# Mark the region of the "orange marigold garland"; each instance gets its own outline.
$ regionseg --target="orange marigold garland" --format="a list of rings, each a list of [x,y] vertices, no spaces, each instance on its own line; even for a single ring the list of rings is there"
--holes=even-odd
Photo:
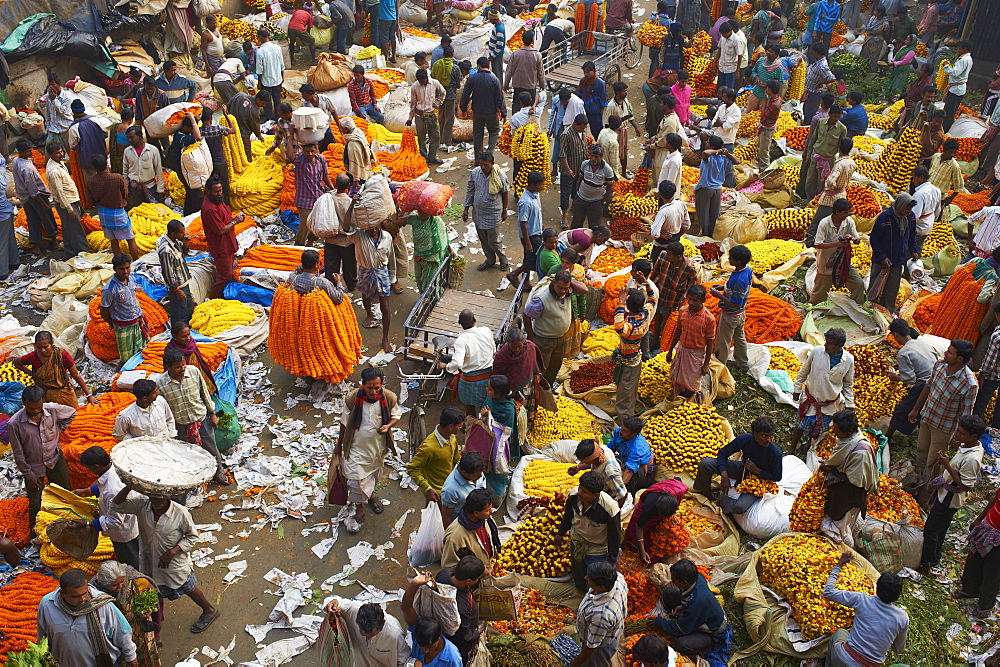
[[[610,277],[605,283],[604,290],[604,297],[601,302],[598,313],[599,317],[609,325],[613,323],[614,313],[617,307],[618,301],[618,295],[621,289],[628,281],[630,275],[624,275]]]
[[[118,413],[136,401],[134,395],[129,392],[111,392],[99,396],[100,404],[85,404],[79,409],[69,428],[60,434],[59,442],[69,469],[72,488],[81,488],[92,485],[98,479],[79,462],[80,456],[85,450],[93,446],[99,446],[109,452],[119,442],[111,436]]]
[[[240,269],[247,268],[256,268],[261,269],[265,268],[277,271],[294,271],[301,263],[301,259],[304,248],[293,246],[263,244],[250,249],[237,264],[234,274],[234,279],[239,280]],[[317,250],[320,254],[320,265],[324,262],[322,250]]]
[[[281,284],[276,291],[272,305],[268,345],[274,361],[296,376],[320,379],[331,382],[341,382],[352,374],[355,366],[361,357],[361,335],[351,301],[348,297],[336,306],[323,291],[316,291],[303,295]]]
[[[927,333],[933,323],[937,309],[941,301],[942,293],[936,293],[925,298],[918,304],[913,313],[913,318],[916,328],[922,333]]]
[[[664,520],[659,521],[650,533],[651,543],[648,555],[652,558],[663,558],[675,555],[689,546],[691,536],[684,524],[675,515]]]
[[[631,265],[634,257],[629,251],[623,248],[615,248],[609,247],[600,252],[591,264],[591,269],[600,273],[607,275],[618,271]]]
[[[815,472],[801,488],[792,506],[789,516],[789,527],[792,532],[817,532],[820,528],[825,512],[825,506],[827,494],[827,488],[825,482],[825,473]]]
[[[29,502],[27,497],[17,497],[0,500],[0,526],[3,530],[4,535],[18,546],[22,547],[28,544],[30,531],[29,516],[28,512]]]
[[[415,179],[428,172],[428,166],[425,159],[420,154],[413,129],[407,128],[403,131],[399,150],[394,153],[380,150],[376,155],[378,162],[390,170],[392,180],[398,182],[404,182]]]
[[[109,324],[102,319],[100,313],[101,293],[100,289],[91,300],[89,306],[89,315],[86,327],[86,335],[92,351],[101,361],[110,362],[120,358],[114,333]],[[164,332],[169,318],[165,309],[146,295],[143,291],[137,289],[136,294],[140,307],[149,327],[151,337]]]
[[[742,481],[737,485],[735,490],[739,493],[746,493],[761,497],[766,494],[778,495],[779,489],[777,483],[771,480],[766,480],[752,473],[747,473]]]
[[[979,326],[989,304],[978,303],[977,299],[985,279],[975,280],[974,273],[977,263],[969,262],[955,271],[942,293],[942,297],[936,309],[930,333],[936,336],[949,339],[961,338],[976,344],[980,335]]]
[[[9,654],[26,651],[28,642],[37,642],[37,609],[42,598],[58,587],[58,580],[53,577],[35,572],[24,572],[16,577],[2,589],[3,593],[0,597],[0,615],[3,619],[3,628],[7,637],[0,642],[0,662],[7,662]]]

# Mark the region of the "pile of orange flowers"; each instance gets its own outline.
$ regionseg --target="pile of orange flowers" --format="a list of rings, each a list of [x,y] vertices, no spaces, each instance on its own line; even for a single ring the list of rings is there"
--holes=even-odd
[[[613,191],[615,195],[631,194],[637,197],[644,197],[649,191],[650,167],[640,167],[636,171],[632,180],[622,179],[616,181],[613,187]]]
[[[366,74],[380,77],[390,83],[400,83],[404,81],[405,77],[403,73],[393,69],[381,68],[371,70]]]
[[[119,353],[114,333],[109,324],[102,319],[100,313],[101,291],[98,291],[89,303],[89,315],[86,327],[86,335],[92,351],[101,361],[110,362],[119,358]],[[165,309],[146,295],[143,291],[137,289],[136,294],[140,307],[149,327],[151,337],[164,332],[169,318]]]
[[[591,264],[591,268],[595,271],[602,273],[606,275],[614,273],[626,267],[630,266],[633,260],[633,255],[627,250],[623,248],[617,248],[609,247],[600,252]]]
[[[70,474],[71,487],[76,488],[83,488],[96,482],[96,478],[79,462],[80,456],[85,450],[93,446],[99,446],[109,452],[118,442],[112,435],[115,422],[119,413],[135,401],[134,395],[129,392],[112,392],[101,395],[99,405],[85,404],[77,411],[76,416],[68,429],[60,434],[60,446],[66,459]]]
[[[694,96],[701,97],[714,97],[716,90],[716,83],[718,72],[718,60],[712,59],[709,64],[698,72],[692,77],[691,84]]]
[[[615,310],[617,309],[620,290],[625,286],[631,276],[627,275],[613,276],[606,281],[604,287],[604,296],[599,307],[598,316],[609,325],[613,323]]]
[[[643,224],[641,218],[629,217],[620,217],[611,219],[609,228],[612,233],[612,239],[620,241],[627,241],[631,239],[632,234],[640,230]]]
[[[535,634],[543,637],[550,638],[556,634],[566,625],[575,625],[575,613],[564,606],[547,603],[545,597],[536,589],[528,587],[523,590],[518,617],[515,621],[495,621],[491,623],[494,629],[504,634],[516,635]]]
[[[99,220],[93,217],[88,214],[84,214],[81,219],[81,223],[86,233],[99,230],[101,229]],[[24,208],[19,208],[15,218],[14,226],[18,228],[27,229],[27,220]],[[61,236],[62,232],[62,226],[61,219],[57,211],[54,207],[51,209],[56,224],[57,234]]]
[[[282,284],[275,292],[271,313],[268,345],[274,361],[296,376],[315,378],[330,382],[341,382],[351,375],[361,355],[362,338],[350,298],[345,298],[336,306],[324,292],[317,290],[305,295]]]
[[[188,234],[190,238],[190,248],[200,251],[207,252],[208,248],[207,240],[200,216],[194,218],[186,228]],[[236,225],[233,231],[237,235],[250,228],[258,226],[255,220],[248,217]]]
[[[880,475],[878,492],[867,496],[867,513],[877,519],[892,523],[896,523],[905,518],[912,525],[923,529],[924,523],[921,510],[919,505],[912,495],[903,490],[899,481],[886,475]]]
[[[875,195],[868,187],[855,183],[851,183],[846,190],[846,198],[853,203],[851,215],[864,218],[875,218],[880,214],[882,209]]]
[[[303,249],[299,247],[280,245],[263,244],[250,249],[237,264],[234,277],[238,280],[241,269],[246,268],[270,269],[277,271],[294,271],[301,263]],[[320,251],[320,265],[324,261],[322,251]]]
[[[394,153],[379,151],[376,155],[378,162],[390,170],[392,181],[403,182],[413,180],[428,172],[428,166],[425,159],[420,154],[414,133],[409,127],[403,131],[399,150]]]
[[[976,280],[973,276],[976,262],[970,262],[956,270],[945,287],[936,310],[930,334],[949,339],[961,338],[976,344],[980,335],[979,326],[989,304],[978,303],[977,299],[985,279]]]
[[[991,190],[987,189],[974,194],[960,193],[955,193],[952,203],[960,208],[966,215],[970,215],[989,205],[990,201]],[[949,195],[953,194],[950,190]]]
[[[143,371],[149,374],[159,374],[164,372],[163,365],[163,356],[167,342],[149,342],[142,352],[143,360],[134,370]],[[227,358],[229,348],[227,344],[223,342],[206,343],[197,341],[195,344],[214,374]],[[193,365],[197,362],[189,358],[189,363]]]
[[[737,486],[735,490],[739,493],[746,493],[761,497],[766,494],[777,495],[779,490],[777,483],[771,480],[766,480],[752,473],[747,473]]]
[[[784,131],[780,137],[785,139],[788,146],[800,151],[804,150],[809,129],[809,126],[797,126]]]
[[[696,185],[700,177],[700,168],[687,165],[682,165],[682,185]]]
[[[680,503],[677,511],[674,517],[683,523],[691,536],[696,536],[708,530],[716,532],[722,532],[719,525],[705,517],[692,511],[696,504],[692,499],[684,498]]]
[[[26,546],[29,539],[30,529],[28,509],[29,503],[27,496],[0,500],[0,526],[3,530],[3,534],[17,545],[21,547]]]
[[[975,137],[969,137],[965,138],[957,138],[959,145],[955,158],[960,161],[970,162],[978,158],[982,145],[979,138]],[[944,148],[939,148],[938,152],[942,152]],[[961,108],[956,116],[961,114]]]
[[[675,555],[690,545],[690,534],[684,524],[675,515],[663,520],[659,521],[650,533],[651,543],[648,555],[652,558],[664,558]]]
[[[58,580],[53,577],[35,572],[24,572],[16,577],[3,588],[3,594],[0,598],[0,618],[6,637],[0,643],[0,662],[7,662],[9,654],[25,651],[29,642],[37,642],[37,611],[41,599],[58,587]]]
[[[914,324],[920,333],[925,333],[929,332],[935,318],[937,309],[940,303],[942,297],[942,293],[936,293],[925,298],[918,304],[913,313]]]
[[[815,472],[801,488],[792,506],[789,516],[789,526],[791,531],[798,532],[816,532],[820,529],[825,512],[825,506],[827,494],[827,488],[825,482],[825,473]]]
[[[624,577],[628,586],[628,615],[647,614],[655,608],[660,597],[659,591],[644,572],[644,565],[636,553],[623,550],[620,555],[619,564],[619,571]]]

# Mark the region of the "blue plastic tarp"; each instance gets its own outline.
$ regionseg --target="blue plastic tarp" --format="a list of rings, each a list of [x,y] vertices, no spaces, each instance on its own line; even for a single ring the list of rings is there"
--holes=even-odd
[[[279,217],[284,225],[294,232],[298,232],[299,221],[299,217],[296,211],[292,209],[285,209],[280,212]]]
[[[258,304],[267,308],[271,306],[275,291],[265,288],[247,284],[235,282],[229,282],[224,289],[224,298],[226,299]]]
[[[143,290],[146,295],[154,301],[159,302],[167,295],[167,289],[165,286],[157,285],[153,283],[141,273],[133,272],[133,276],[138,287]]]
[[[12,415],[22,408],[22,395],[25,385],[19,382],[0,382],[0,412],[10,415]]]
[[[235,352],[230,348],[227,358],[215,373],[213,377],[218,389],[217,393],[219,397],[235,405],[237,404],[238,394],[237,370]],[[122,367],[121,371],[133,370],[141,364],[144,359],[143,352],[139,352],[127,361]],[[214,343],[219,341],[202,335],[192,330],[191,334],[196,342],[205,343]],[[0,383],[0,394],[3,390],[3,384],[21,384],[19,383]],[[20,403],[20,392],[18,392],[18,403]]]

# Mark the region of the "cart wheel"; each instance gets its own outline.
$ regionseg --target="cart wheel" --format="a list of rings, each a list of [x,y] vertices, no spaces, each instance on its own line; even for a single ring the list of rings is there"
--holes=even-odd
[[[607,84],[611,84],[622,80],[622,74],[621,67],[617,64],[613,64],[608,67],[605,73],[604,79]]]
[[[425,410],[422,404],[411,409],[408,421],[408,438],[409,460],[412,460],[418,448],[427,435],[427,431],[425,419]]]
[[[624,55],[624,60],[625,64],[628,69],[634,69],[642,59],[643,45],[634,34],[627,38]]]

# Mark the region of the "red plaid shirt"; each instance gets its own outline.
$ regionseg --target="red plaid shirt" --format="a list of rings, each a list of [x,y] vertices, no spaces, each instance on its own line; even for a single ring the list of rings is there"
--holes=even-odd
[[[948,375],[947,363],[939,361],[934,366],[927,386],[929,390],[927,399],[920,413],[921,423],[940,430],[949,432],[954,429],[960,416],[972,414],[978,390],[978,382],[973,371],[964,365],[952,375]]]
[[[761,129],[770,130],[775,129],[777,120],[781,110],[781,97],[776,95],[772,97],[768,97],[760,116],[760,123]]]
[[[686,294],[689,287],[697,282],[697,273],[686,258],[681,265],[675,267],[667,261],[665,250],[657,258],[650,275],[650,279],[657,285],[659,291],[658,310],[661,314],[669,314],[679,309],[686,302]]]
[[[307,160],[305,154],[301,153],[296,155],[293,161],[295,168],[295,194],[294,205],[298,208],[312,209],[317,199],[325,192],[324,185],[324,176],[328,171],[327,162],[321,154],[316,155],[315,161],[311,163]]]

